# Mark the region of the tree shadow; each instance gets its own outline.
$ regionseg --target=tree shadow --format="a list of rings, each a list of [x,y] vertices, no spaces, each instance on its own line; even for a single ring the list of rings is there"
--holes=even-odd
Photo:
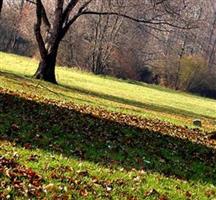
[[[118,122],[98,118],[90,114],[85,114],[72,108],[64,107],[60,107],[46,103],[39,103],[9,94],[4,94],[0,93],[0,137],[15,140],[18,145],[23,145],[30,142],[33,148],[38,148],[53,152],[53,151],[61,153],[66,156],[88,161],[109,167],[115,168],[122,167],[129,170],[133,168],[139,169],[143,169],[150,172],[155,172],[185,180],[207,182],[216,185],[216,150],[207,146],[195,143],[185,139],[185,140],[155,132],[130,126],[125,123],[116,123]],[[104,113],[105,116],[111,113]]]
[[[182,109],[175,108],[170,106],[166,106],[164,105],[162,106],[154,104],[141,102],[139,101],[129,99],[116,96],[102,93],[96,92],[82,88],[64,85],[60,85],[62,88],[67,89],[75,93],[75,92],[81,94],[88,95],[94,97],[103,99],[118,103],[120,103],[143,109],[145,109],[163,113],[171,114],[175,114],[183,116],[192,117],[194,118],[199,117],[203,117],[211,120],[215,120],[215,118],[204,114],[199,114]]]
[[[32,76],[26,76],[15,74],[8,72],[4,71],[0,71],[0,76],[3,76],[10,79],[10,82],[12,82],[17,85],[23,86],[28,86],[37,88],[39,87],[46,91],[51,93],[59,97],[62,97],[69,100],[78,101],[83,103],[84,104],[88,103],[89,104],[93,104],[93,101],[89,100],[85,100],[81,98],[76,97],[72,97],[63,93],[59,92],[59,91],[57,92],[51,89],[47,86],[45,85],[43,81],[39,80],[38,79],[36,83],[31,77]],[[47,82],[47,84],[51,84],[49,83]],[[56,86],[55,84],[54,86]],[[52,86],[53,88],[53,85]]]

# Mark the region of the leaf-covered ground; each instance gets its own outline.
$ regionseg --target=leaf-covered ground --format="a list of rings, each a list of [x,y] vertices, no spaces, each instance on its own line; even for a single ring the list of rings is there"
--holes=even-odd
[[[81,105],[48,99],[38,95],[32,95],[22,92],[14,92],[4,89],[0,89],[0,134],[1,138],[0,149],[0,199],[122,199],[154,199],[158,200],[175,199],[216,199],[216,140],[210,139],[209,135],[201,130],[193,130],[183,126],[178,126],[157,120],[145,119],[137,116],[108,111],[85,105]]]

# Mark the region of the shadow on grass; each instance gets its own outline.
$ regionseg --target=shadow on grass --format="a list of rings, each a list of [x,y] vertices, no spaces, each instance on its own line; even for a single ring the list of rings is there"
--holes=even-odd
[[[180,115],[183,116],[194,118],[198,118],[202,117],[206,118],[210,120],[215,120],[215,118],[204,114],[199,114],[199,115],[193,112],[187,111],[182,109],[174,108],[170,106],[161,106],[154,104],[146,103],[138,101],[120,97],[112,95],[96,92],[82,88],[65,85],[61,85],[55,86],[59,88],[59,86],[60,86],[62,90],[75,93],[86,95],[90,96],[95,98],[102,99],[118,103],[124,104],[135,107],[141,109],[145,109],[163,113]],[[25,77],[20,75],[16,75],[8,72],[0,72],[0,75],[2,75],[11,79],[17,83],[15,84],[22,84],[22,82],[27,80],[28,82],[33,83],[34,81],[27,76]],[[62,96],[66,98],[67,99],[73,99],[87,103],[93,104],[94,103],[88,100],[82,101],[84,100],[73,98],[75,97],[68,96],[63,93],[60,92],[56,93],[57,92],[51,90],[42,83],[42,84],[38,83],[38,86],[42,87],[50,92],[55,94],[57,96]],[[136,112],[138,112],[137,109]],[[107,105],[102,105],[105,106]]]
[[[117,96],[100,93],[88,90],[81,88],[69,86],[62,85],[60,86],[64,89],[68,89],[72,92],[77,92],[77,93],[86,95],[90,96],[107,100],[118,103],[120,103],[143,109],[145,109],[163,113],[181,115],[181,116],[194,117],[201,117],[199,116],[213,120],[216,118],[214,118],[204,114],[201,114],[199,115],[193,112],[188,111],[181,109],[176,108],[169,106],[160,106],[155,104],[145,103],[138,101],[125,98],[122,98]]]
[[[189,180],[207,182],[216,185],[216,150],[199,144],[194,143],[186,139],[184,140],[177,138],[163,135],[157,132],[151,132],[148,130],[142,130],[135,127],[99,118],[69,109],[43,103],[38,103],[8,94],[0,94],[0,136],[6,138],[17,141],[17,145],[23,145],[27,143],[31,143],[32,147],[39,148],[53,152],[53,151],[61,153],[67,156],[92,162],[103,165],[107,167],[123,167],[129,170],[132,168],[141,169],[143,168],[148,171],[161,173],[167,176],[173,176],[185,180]],[[18,129],[11,124],[17,124]]]

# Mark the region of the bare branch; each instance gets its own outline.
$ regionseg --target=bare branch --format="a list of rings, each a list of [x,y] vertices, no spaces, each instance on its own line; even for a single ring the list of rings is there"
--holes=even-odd
[[[102,16],[103,14],[103,16],[110,15],[122,17],[139,23],[149,24],[156,25],[166,25],[168,26],[177,28],[182,29],[191,29],[198,28],[197,26],[193,26],[189,24],[187,24],[184,26],[180,26],[178,25],[167,21],[159,20],[155,21],[157,20],[147,19],[141,19],[137,18],[124,14],[116,12],[105,12],[89,11],[85,11],[80,14],[81,15],[98,15]]]
[[[63,13],[62,20],[62,22],[66,22],[64,21],[69,17],[70,13],[77,4],[78,2],[78,0],[70,0]]]

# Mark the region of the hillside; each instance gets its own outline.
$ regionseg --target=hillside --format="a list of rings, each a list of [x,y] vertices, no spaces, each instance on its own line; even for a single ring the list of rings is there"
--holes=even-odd
[[[31,79],[38,62],[31,59],[8,54],[0,53],[0,134],[1,138],[0,151],[0,198],[18,199],[24,196],[38,199],[46,197],[50,199],[166,199],[216,199],[216,141],[208,139],[208,132],[215,130],[216,116],[216,101],[192,95],[142,83],[120,80],[109,77],[102,77],[72,69],[62,68],[57,68],[57,74],[59,85],[54,85],[40,81]],[[192,120],[199,117],[203,122],[203,130],[192,129]]]
[[[185,93],[175,91],[138,82],[125,81],[108,77],[105,78],[76,70],[72,70],[65,68],[57,68],[57,77],[59,82],[59,86],[54,86],[50,84],[30,79],[37,67],[38,62],[28,58],[2,53],[0,53],[0,68],[1,72],[7,72],[0,76],[1,87],[16,91],[23,92],[30,94],[39,95],[45,98],[94,106],[104,108],[113,111],[145,117],[149,118],[162,120],[174,123],[174,124],[191,126],[193,118],[201,118],[203,121],[204,128],[209,129],[214,128],[216,116],[216,101],[211,99],[204,98]]]

